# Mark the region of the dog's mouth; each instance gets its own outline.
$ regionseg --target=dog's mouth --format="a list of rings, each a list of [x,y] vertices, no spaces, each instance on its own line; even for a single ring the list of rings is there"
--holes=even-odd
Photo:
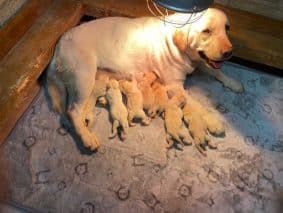
[[[200,51],[198,52],[201,58],[206,61],[206,63],[210,66],[215,69],[219,69],[221,68],[223,64],[227,59],[221,60],[213,60],[207,57],[205,53],[202,51]]]

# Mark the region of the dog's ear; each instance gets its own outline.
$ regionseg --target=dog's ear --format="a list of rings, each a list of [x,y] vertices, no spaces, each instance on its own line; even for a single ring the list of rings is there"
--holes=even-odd
[[[187,34],[184,31],[177,29],[174,34],[173,37],[173,42],[176,46],[181,52],[185,52],[187,48],[188,42],[187,38]]]

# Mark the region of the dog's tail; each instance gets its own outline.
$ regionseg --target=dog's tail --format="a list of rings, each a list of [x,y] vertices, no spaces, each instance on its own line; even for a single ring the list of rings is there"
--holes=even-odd
[[[66,112],[67,96],[67,91],[64,85],[64,84],[59,77],[56,68],[56,59],[57,47],[51,61],[47,69],[47,79],[46,84],[47,82],[47,88],[49,96],[51,100],[52,108],[61,114],[65,112]]]

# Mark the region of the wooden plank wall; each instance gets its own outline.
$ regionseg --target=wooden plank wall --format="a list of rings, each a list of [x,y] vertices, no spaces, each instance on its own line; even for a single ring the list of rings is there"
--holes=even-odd
[[[29,0],[10,22],[6,24],[1,28],[0,29],[0,59],[5,56],[8,52],[32,25],[36,19],[46,11],[46,10],[51,4],[53,0]]]
[[[283,21],[283,0],[215,0],[215,2],[221,4],[226,7],[237,9],[238,9],[256,14],[262,15],[271,18]]]
[[[69,0],[55,0],[49,9],[37,19],[35,23],[31,27],[10,51],[0,61],[0,144],[4,141],[20,117],[29,105],[39,90],[39,86],[37,80],[51,59],[55,45],[59,37],[66,31],[78,23],[83,13],[82,3]]]

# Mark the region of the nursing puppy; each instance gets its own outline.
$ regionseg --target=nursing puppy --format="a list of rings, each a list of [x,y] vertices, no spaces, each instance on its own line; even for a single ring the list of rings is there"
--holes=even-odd
[[[241,84],[224,75],[219,69],[224,61],[228,59],[232,53],[232,46],[227,36],[229,29],[229,23],[225,14],[217,9],[208,9],[204,15],[197,21],[181,28],[175,28],[169,25],[165,26],[163,21],[154,17],[146,17],[133,19],[118,17],[113,17],[95,20],[81,25],[74,28],[64,34],[59,41],[56,47],[55,53],[48,70],[48,80],[47,82],[52,102],[59,112],[64,113],[68,116],[85,146],[94,151],[98,145],[95,135],[90,132],[85,125],[85,109],[89,99],[92,95],[95,82],[96,69],[103,69],[116,74],[122,78],[130,79],[134,78],[139,79],[146,71],[153,71],[165,85],[174,84],[183,85],[186,75],[191,73],[199,66],[211,73],[226,86],[237,92],[243,91]],[[204,115],[196,113],[196,118]],[[188,102],[191,97],[187,96]],[[206,132],[205,127],[202,131]],[[176,14],[172,16],[180,16]]]

